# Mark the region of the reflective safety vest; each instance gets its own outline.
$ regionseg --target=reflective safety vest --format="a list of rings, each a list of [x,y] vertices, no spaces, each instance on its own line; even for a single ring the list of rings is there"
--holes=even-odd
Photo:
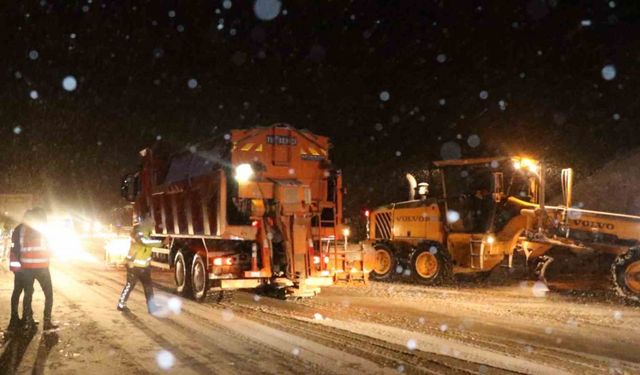
[[[43,235],[34,229],[25,225],[22,225],[18,228],[19,232],[19,239],[20,263],[22,269],[35,269],[48,268],[50,260],[50,252],[46,245]]]
[[[15,256],[13,251],[11,251],[10,254],[10,271],[13,272],[17,272],[21,270],[22,268],[22,266],[18,258]]]
[[[163,242],[156,240],[150,239],[151,229],[142,225],[138,225],[133,228],[131,235],[131,246],[129,252],[128,258],[134,267],[145,268],[149,266],[152,258],[152,246],[160,246]]]

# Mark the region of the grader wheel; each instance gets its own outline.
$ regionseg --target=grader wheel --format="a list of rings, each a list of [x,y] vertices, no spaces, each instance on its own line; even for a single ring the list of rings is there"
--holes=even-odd
[[[420,278],[426,279],[430,279],[436,276],[440,268],[438,260],[435,255],[427,251],[422,251],[415,259],[415,270],[417,274]]]
[[[451,275],[451,263],[447,253],[438,246],[434,245],[428,245],[416,251],[411,258],[411,271],[413,279],[420,283],[430,285],[437,285],[447,281]]]
[[[632,248],[626,253],[617,257],[613,263],[611,269],[614,283],[617,293],[621,296],[634,301],[640,301],[640,248]]]
[[[376,280],[383,280],[388,278],[392,273],[394,269],[396,264],[396,260],[393,252],[388,246],[381,244],[374,246],[375,254],[375,263],[369,275],[371,279]]]

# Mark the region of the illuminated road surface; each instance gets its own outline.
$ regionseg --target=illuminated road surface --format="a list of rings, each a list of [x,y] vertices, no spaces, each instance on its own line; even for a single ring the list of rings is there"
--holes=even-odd
[[[403,284],[374,283],[366,287],[328,287],[317,298],[298,301],[283,301],[241,292],[235,293],[230,301],[197,303],[179,298],[171,293],[171,274],[155,272],[157,300],[164,308],[160,317],[147,314],[141,286],[137,287],[130,300],[131,314],[123,314],[114,309],[125,278],[123,270],[108,270],[99,262],[84,261],[65,265],[57,263],[52,267],[55,297],[54,318],[60,321],[62,329],[47,341],[38,331],[33,337],[4,339],[0,373],[71,374],[135,374],[158,373],[193,374],[396,374],[400,373],[417,374],[495,374],[518,373],[545,374],[640,374],[640,309],[599,296],[582,298],[553,293],[546,295],[528,285],[515,283],[487,288],[469,285],[461,288],[432,288]],[[1,317],[3,326],[8,322],[12,274],[3,269],[0,273]],[[43,297],[37,286],[33,305],[37,316],[41,316]]]

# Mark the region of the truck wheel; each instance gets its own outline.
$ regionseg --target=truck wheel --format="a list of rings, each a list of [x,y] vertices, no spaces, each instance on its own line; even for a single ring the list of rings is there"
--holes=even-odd
[[[203,301],[206,297],[209,285],[208,280],[207,268],[201,256],[196,254],[193,258],[193,261],[191,271],[191,286],[192,294],[193,298],[197,301]]]
[[[438,247],[434,246],[430,246],[416,251],[411,258],[411,262],[410,264],[413,278],[418,282],[430,285],[436,285],[442,283],[449,274],[450,266],[447,255]]]
[[[614,283],[617,293],[621,296],[636,301],[640,301],[640,248],[631,248],[628,252],[617,257],[614,261],[611,268]]]
[[[187,265],[189,264],[186,256],[182,251],[178,251],[175,257],[174,262],[174,276],[176,287],[176,292],[181,294],[185,296],[189,296],[191,291],[190,287],[191,281],[191,269]]]
[[[374,247],[375,253],[375,262],[373,268],[369,273],[369,277],[374,280],[383,280],[388,278],[392,273],[396,265],[396,260],[392,250],[386,245],[379,244]]]

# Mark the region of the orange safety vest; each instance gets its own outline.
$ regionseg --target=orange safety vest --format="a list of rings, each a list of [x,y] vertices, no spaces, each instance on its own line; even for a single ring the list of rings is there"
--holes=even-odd
[[[42,234],[30,227],[24,225],[19,228],[20,253],[22,269],[35,269],[48,268],[50,260],[50,252],[46,245]]]

